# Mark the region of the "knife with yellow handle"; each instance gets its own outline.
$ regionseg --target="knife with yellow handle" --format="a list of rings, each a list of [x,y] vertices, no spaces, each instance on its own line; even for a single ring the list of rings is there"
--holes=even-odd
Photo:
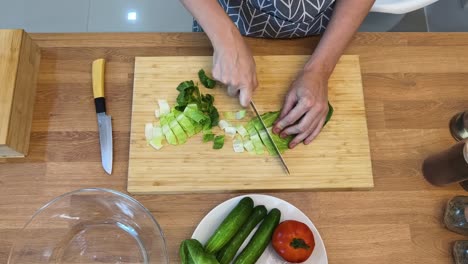
[[[92,67],[92,76],[93,88],[94,100],[96,109],[99,132],[102,165],[104,169],[109,175],[112,173],[113,155],[112,129],[111,116],[106,114],[106,107],[104,93],[104,83],[105,61],[104,59],[98,59],[93,62]]]

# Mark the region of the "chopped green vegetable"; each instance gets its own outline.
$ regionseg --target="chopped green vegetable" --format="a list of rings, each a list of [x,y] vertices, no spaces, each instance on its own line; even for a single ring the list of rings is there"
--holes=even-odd
[[[255,126],[254,126],[252,121],[251,121],[247,124],[246,129],[247,131],[250,136],[255,135],[257,134],[257,130],[255,128]]]
[[[191,108],[193,107],[189,108],[187,107],[184,111],[184,115],[194,121],[195,123],[203,125],[209,118],[202,112],[197,109]]]
[[[214,141],[215,135],[211,133],[209,134],[204,134],[203,137],[203,141],[204,143],[212,141]]]
[[[229,120],[237,119],[236,118],[236,114],[233,112],[225,112],[223,113],[225,118]]]
[[[177,139],[176,137],[170,128],[169,125],[165,124],[162,128],[163,133],[166,138],[167,142],[172,145],[177,145]]]
[[[191,137],[194,135],[195,135],[195,128],[194,126],[188,117],[186,117],[183,113],[179,113],[181,114],[178,114],[176,120],[187,134],[190,138]]]
[[[171,121],[169,126],[170,128],[173,132],[177,139],[179,144],[185,144],[187,140],[187,136],[185,132],[178,122],[175,119]]]
[[[244,126],[240,125],[239,124],[236,128],[236,129],[240,136],[241,135],[243,137],[245,137],[249,135],[247,130],[246,130]]]
[[[216,83],[216,81],[208,77],[203,69],[201,69],[198,73],[198,74],[200,81],[206,88],[211,89],[215,87]]]
[[[167,101],[165,100],[158,100],[159,110],[159,114],[160,116],[164,116],[168,114],[169,114],[170,110],[170,107]]]
[[[268,136],[267,131],[263,129],[264,130],[259,131],[259,134],[262,141],[270,155],[276,155],[276,151],[274,146],[273,143]]]
[[[234,127],[226,127],[224,131],[225,131],[226,135],[230,136],[231,138],[235,136],[237,132],[236,128]]]
[[[250,153],[255,152],[255,148],[251,140],[245,140],[243,143],[245,149]]]
[[[324,125],[325,126],[330,120],[334,112],[334,108],[333,107],[330,103],[331,102],[328,102],[329,110],[329,111],[326,118]]]
[[[250,135],[251,140],[253,145],[254,145],[256,154],[258,155],[262,155],[264,152],[264,146],[258,134],[257,133],[252,135]]]
[[[238,121],[239,120],[243,119],[246,115],[246,110],[244,109],[242,110],[241,110],[235,113],[235,117]]]
[[[151,141],[151,140],[153,137],[153,124],[151,123],[146,123],[145,126],[145,137],[147,142]]]
[[[213,150],[214,149],[222,149],[224,145],[225,137],[224,135],[219,135],[214,138]]]
[[[267,128],[272,126],[274,123],[278,118],[280,114],[279,110],[274,112],[268,112],[264,114],[261,115],[261,117],[264,123]]]
[[[294,137],[295,136],[291,135],[285,138],[281,138],[280,136],[275,134],[271,132],[271,128],[269,128],[269,129],[271,136],[277,147],[280,152],[280,153],[284,153],[288,148],[289,150],[289,144],[292,140]]]
[[[237,139],[236,138],[233,142],[233,148],[234,152],[239,153],[245,152],[244,151],[244,145],[242,141],[243,140]]]

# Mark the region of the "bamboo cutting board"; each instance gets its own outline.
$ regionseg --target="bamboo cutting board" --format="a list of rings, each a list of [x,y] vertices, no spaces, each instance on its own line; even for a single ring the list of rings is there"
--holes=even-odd
[[[335,190],[368,189],[373,187],[373,180],[360,68],[358,56],[342,56],[329,81],[329,99],[335,110],[334,116],[315,141],[307,146],[301,144],[293,150],[286,151],[284,157],[291,171],[291,175],[286,175],[277,157],[251,155],[247,153],[235,153],[232,148],[232,139],[227,137],[223,150],[212,150],[212,143],[203,143],[200,134],[190,138],[186,144],[179,146],[168,145],[157,151],[147,145],[144,135],[145,122],[157,122],[154,116],[154,111],[157,107],[157,99],[167,99],[172,107],[178,94],[176,87],[181,81],[190,80],[198,81],[197,72],[202,68],[211,73],[212,57],[137,57],[135,63],[135,71],[128,178],[128,191],[133,194],[156,193],[219,192],[275,190]],[[254,100],[261,113],[280,110],[289,85],[307,60],[309,56],[260,56],[256,58],[259,86],[254,95]],[[212,93],[215,97],[215,105],[222,116],[224,111],[236,111],[241,109],[237,99],[228,97],[225,88],[218,86],[213,90],[206,89],[200,84],[201,93]],[[241,122],[246,122],[255,115],[249,108],[248,117]],[[214,132],[221,133],[218,128]]]

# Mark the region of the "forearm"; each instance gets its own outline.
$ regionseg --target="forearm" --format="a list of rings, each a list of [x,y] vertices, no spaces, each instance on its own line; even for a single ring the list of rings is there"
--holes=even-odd
[[[237,28],[216,0],[180,0],[185,7],[194,17],[201,26],[212,42],[213,46],[218,46],[227,45],[231,42],[232,43],[234,38],[240,38],[241,36]]]
[[[355,33],[367,15],[375,0],[337,0],[334,12],[327,28],[321,40],[310,59],[304,68],[314,68],[329,76],[332,72],[339,59]]]

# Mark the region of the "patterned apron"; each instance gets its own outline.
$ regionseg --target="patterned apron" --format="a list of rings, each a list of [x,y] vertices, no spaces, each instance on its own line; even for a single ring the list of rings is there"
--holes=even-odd
[[[222,7],[244,36],[270,38],[294,38],[320,34],[324,32],[330,20],[333,10],[335,0],[218,0]],[[194,21],[193,31],[198,32],[203,31],[198,23]]]

